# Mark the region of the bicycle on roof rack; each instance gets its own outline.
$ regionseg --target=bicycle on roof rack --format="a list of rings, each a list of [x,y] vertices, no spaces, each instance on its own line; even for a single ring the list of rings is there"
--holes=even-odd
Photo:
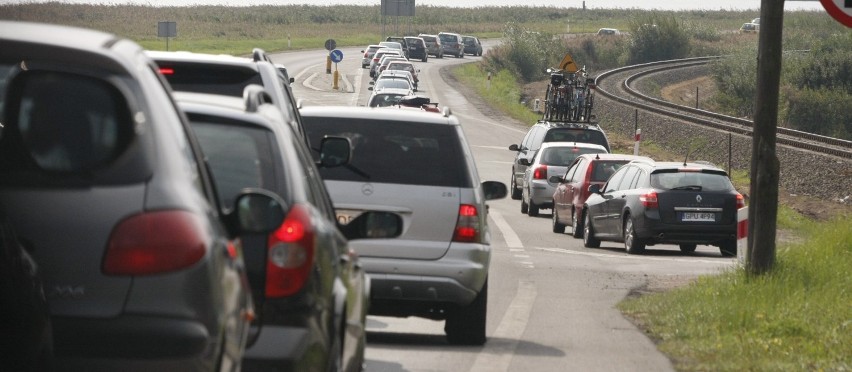
[[[550,74],[550,84],[548,84],[545,96],[542,120],[570,122],[590,122],[594,117],[592,113],[594,101],[594,79],[587,76],[585,68],[574,72],[570,72],[560,69],[551,68],[546,71]]]

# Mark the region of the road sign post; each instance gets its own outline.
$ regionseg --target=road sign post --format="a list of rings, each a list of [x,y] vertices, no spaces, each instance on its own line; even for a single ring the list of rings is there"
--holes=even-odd
[[[330,52],[336,48],[336,41],[333,39],[327,39],[324,46],[326,50]],[[330,53],[328,57],[327,55],[326,64],[326,72],[327,74],[331,74],[331,58]]]
[[[333,77],[333,90],[338,90],[339,89],[338,85],[339,75],[338,71],[337,64],[342,61],[343,57],[342,51],[335,49],[329,53],[329,60],[335,63],[335,69]]]
[[[159,21],[158,24],[158,37],[166,37],[166,51],[170,50],[169,49],[169,37],[176,37],[176,22],[168,21]]]

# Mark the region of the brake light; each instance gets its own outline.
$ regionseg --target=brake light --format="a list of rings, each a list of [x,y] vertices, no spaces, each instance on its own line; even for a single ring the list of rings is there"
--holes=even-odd
[[[167,210],[138,214],[121,221],[113,230],[109,239],[102,269],[105,275],[148,275],[176,271],[190,266],[198,262],[206,253],[208,242],[204,225],[200,218],[191,212],[178,210]]]
[[[640,196],[640,200],[643,206],[647,208],[659,208],[657,193],[654,191],[652,191]]]
[[[462,204],[459,208],[459,212],[457,224],[454,232],[453,241],[456,242],[479,242],[480,238],[480,227],[478,211],[476,206],[467,204]]]
[[[745,207],[744,197],[742,194],[738,193],[737,193],[736,197],[736,201],[737,209],[740,209]]]
[[[548,166],[546,165],[540,165],[540,166],[533,170],[533,179],[545,179],[547,178],[547,174]]]
[[[310,274],[313,263],[315,251],[315,233],[311,225],[309,212],[304,205],[298,205],[293,206],[282,224],[276,231],[269,235],[268,242],[267,272],[265,293],[267,298],[285,297],[296,293],[303,288]]]
[[[173,68],[161,67],[159,70],[162,75],[173,75],[175,71],[174,70]]]

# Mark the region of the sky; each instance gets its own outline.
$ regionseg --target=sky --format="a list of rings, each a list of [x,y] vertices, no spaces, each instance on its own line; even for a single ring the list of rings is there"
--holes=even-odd
[[[520,4],[531,6],[546,6],[576,8],[582,8],[584,1],[586,7],[591,9],[612,8],[633,8],[653,10],[759,10],[761,0],[715,0],[709,1],[691,0],[537,0],[415,0],[415,6],[439,6],[462,7],[497,6],[514,6]],[[298,4],[321,5],[335,5],[339,4],[354,5],[379,5],[382,0],[57,0],[66,3],[125,4],[133,4],[157,6],[225,5],[237,6],[260,5],[291,5]],[[789,1],[785,2],[785,10],[815,10],[824,11],[819,1]],[[32,2],[47,2],[38,0],[0,0],[0,4]]]

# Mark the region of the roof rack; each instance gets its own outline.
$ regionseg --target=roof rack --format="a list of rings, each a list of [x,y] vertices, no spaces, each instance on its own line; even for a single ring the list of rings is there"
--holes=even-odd
[[[244,88],[243,97],[245,104],[245,108],[246,112],[257,112],[259,107],[263,104],[272,104],[273,102],[270,95],[262,86],[255,84],[250,84]]]

